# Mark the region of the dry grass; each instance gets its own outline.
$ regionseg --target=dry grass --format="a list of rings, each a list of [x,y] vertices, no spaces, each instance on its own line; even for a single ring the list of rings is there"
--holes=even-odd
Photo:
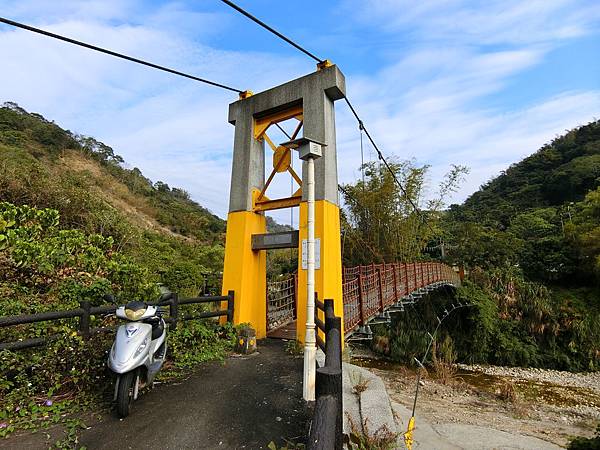
[[[436,380],[442,384],[449,386],[454,385],[460,381],[456,377],[456,367],[452,364],[445,362],[437,361],[434,365]]]
[[[157,221],[156,217],[158,213],[154,207],[150,205],[147,199],[132,193],[126,185],[118,181],[111,175],[97,162],[75,151],[65,151],[62,156],[64,166],[75,172],[79,172],[88,173],[95,186],[92,187],[96,194],[118,210],[122,212],[136,225],[144,229],[156,230],[171,235],[180,237],[189,240],[189,238],[180,235],[163,226]]]
[[[509,402],[514,404],[518,402],[519,398],[518,394],[515,388],[513,383],[509,380],[502,380],[502,381],[496,392],[497,397],[505,402]]]
[[[352,450],[393,450],[397,448],[398,433],[394,433],[385,425],[382,426],[374,432],[371,432],[368,427],[367,420],[363,421],[362,426],[357,425],[347,413],[350,426],[350,435],[346,437],[348,448]]]
[[[352,389],[355,394],[359,396],[368,388],[369,380],[364,377],[361,372],[356,371],[352,371],[349,378],[352,385]]]

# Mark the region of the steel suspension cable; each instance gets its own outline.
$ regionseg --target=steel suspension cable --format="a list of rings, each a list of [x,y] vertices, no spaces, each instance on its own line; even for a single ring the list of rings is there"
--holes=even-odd
[[[305,49],[301,46],[259,19],[231,1],[229,0],[221,0],[221,1],[245,16],[254,22],[302,52],[319,63],[323,63],[325,60],[319,58],[312,53]]]
[[[1,17],[0,22],[12,26],[49,37],[82,47],[99,52],[142,65],[190,79],[216,87],[242,94],[243,90],[237,89],[227,85],[202,78],[173,69],[143,60],[107,49],[90,44],[74,39],[54,33],[38,28]]]
[[[397,184],[401,191],[416,213],[431,230],[433,232],[434,230],[423,215],[422,211],[418,207],[409,195],[406,189],[398,179],[395,173],[383,155],[383,154],[373,139],[367,128],[364,125],[364,123],[349,100],[347,96],[344,96],[344,99],[356,119],[359,123],[359,125],[365,133],[370,142],[377,153],[379,160],[383,163],[395,182]]]
[[[381,151],[373,139],[348,98],[344,95],[344,99],[355,117],[359,123],[359,125],[364,132],[376,151],[380,162],[383,162],[385,166],[404,195],[415,211],[432,232],[435,232],[413,200],[409,196],[407,191],[397,178]],[[294,47],[313,59],[322,64],[325,60],[319,58],[290,39],[285,36],[245,10],[229,0],[221,0],[221,1],[242,14],[259,25]]]

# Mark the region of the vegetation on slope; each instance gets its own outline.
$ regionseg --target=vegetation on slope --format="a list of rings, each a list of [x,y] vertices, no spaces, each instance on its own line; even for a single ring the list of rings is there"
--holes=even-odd
[[[446,244],[446,262],[465,266],[469,275],[465,284],[456,294],[461,300],[473,303],[475,307],[462,310],[443,324],[440,340],[445,344],[437,347],[461,361],[556,368],[571,370],[598,370],[600,366],[600,185],[600,122],[592,122],[560,137],[489,182],[461,205],[454,205],[442,212],[444,195],[456,189],[465,172],[465,168],[455,167],[441,185],[439,197],[427,203],[422,201],[427,167],[419,168],[409,163],[396,163],[391,166],[409,194],[402,193],[384,168],[371,164],[366,167],[365,180],[343,187],[346,208],[344,226],[344,259],[346,264],[441,257],[441,242]],[[386,351],[396,359],[409,363],[423,352],[427,341],[423,327],[431,331],[437,324],[437,318],[457,298],[440,296],[416,306],[418,314],[400,315],[389,330],[383,331]],[[408,198],[421,207],[429,226],[414,214]]]
[[[204,284],[206,274],[222,270],[225,222],[191,200],[186,192],[159,181],[155,183],[144,177],[138,168],[126,169],[122,167],[123,159],[108,146],[90,137],[80,136],[65,130],[36,114],[28,113],[14,104],[6,104],[0,111],[0,199],[14,204],[56,209],[61,215],[61,227],[112,237],[116,248],[149,270],[149,280],[163,283],[183,294],[196,294]]]
[[[462,205],[451,207],[443,222],[444,230],[456,246],[449,251],[450,259],[471,269],[471,284],[463,289],[479,301],[478,312],[484,302],[495,308],[496,313],[489,316],[493,327],[487,334],[491,337],[497,329],[505,335],[491,347],[480,341],[475,349],[489,349],[495,353],[476,359],[498,363],[540,366],[574,370],[599,370],[600,361],[600,122],[596,121],[573,130],[554,140],[485,185]],[[481,317],[473,324],[486,322]]]
[[[124,301],[131,299],[154,300],[158,295],[156,283],[160,281],[183,296],[195,295],[208,284],[215,282],[208,274],[220,271],[223,263],[224,222],[191,200],[185,191],[146,179],[138,169],[129,170],[122,167],[123,161],[111,148],[91,138],[76,135],[35,114],[30,114],[12,103],[0,108],[0,296],[0,316],[75,308],[85,299],[98,306],[103,303],[103,293],[114,292]],[[106,359],[112,336],[104,333],[86,341],[76,334],[77,319],[65,320],[3,328],[0,333],[0,341],[5,342],[24,338],[59,335],[46,346],[28,350],[0,352],[0,438],[16,429],[45,426],[65,421],[65,414],[97,400],[110,398],[111,377],[106,368]],[[231,344],[231,329],[218,327],[213,321],[190,321],[180,324],[170,335],[167,367],[162,376],[168,376],[207,359],[222,357]],[[92,326],[115,325],[115,318],[95,318]],[[192,314],[200,306],[186,306],[186,314]]]
[[[470,266],[488,267],[519,266],[526,278],[544,283],[580,286],[598,285],[600,270],[600,248],[598,244],[600,235],[600,120],[568,132],[521,162],[513,165],[502,174],[485,185],[461,205],[452,205],[445,221],[446,229],[458,247],[449,256]]]

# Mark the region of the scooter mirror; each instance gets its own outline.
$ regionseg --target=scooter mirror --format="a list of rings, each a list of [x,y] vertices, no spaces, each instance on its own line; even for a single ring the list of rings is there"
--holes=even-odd
[[[115,296],[112,294],[105,294],[103,297],[104,300],[108,302],[115,303],[116,301]]]

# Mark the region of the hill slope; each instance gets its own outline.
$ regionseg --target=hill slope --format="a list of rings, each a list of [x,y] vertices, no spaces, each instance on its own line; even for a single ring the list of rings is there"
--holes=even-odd
[[[596,121],[570,131],[546,145],[532,155],[511,166],[499,176],[490,181],[473,194],[459,207],[454,209],[462,218],[503,228],[508,227],[512,218],[518,213],[533,208],[561,206],[566,203],[582,201],[587,193],[600,186],[600,121]]]
[[[192,200],[186,192],[159,181],[154,183],[145,177],[138,168],[128,169],[121,167],[124,161],[108,146],[90,137],[77,135],[56,125],[37,114],[29,113],[12,103],[6,103],[0,110],[0,201],[40,208],[52,208],[60,211],[61,227],[113,237],[117,248],[150,270],[155,280],[168,283],[175,289],[195,290],[204,284],[204,273],[219,271],[222,266],[225,222]]]
[[[452,205],[446,218],[446,228],[458,246],[451,254],[457,260],[471,266],[490,267],[519,267],[528,279],[551,283],[591,286],[598,282],[600,273],[600,174],[600,120],[567,132],[520,162],[511,166],[502,174],[489,182],[465,201],[463,205]]]

